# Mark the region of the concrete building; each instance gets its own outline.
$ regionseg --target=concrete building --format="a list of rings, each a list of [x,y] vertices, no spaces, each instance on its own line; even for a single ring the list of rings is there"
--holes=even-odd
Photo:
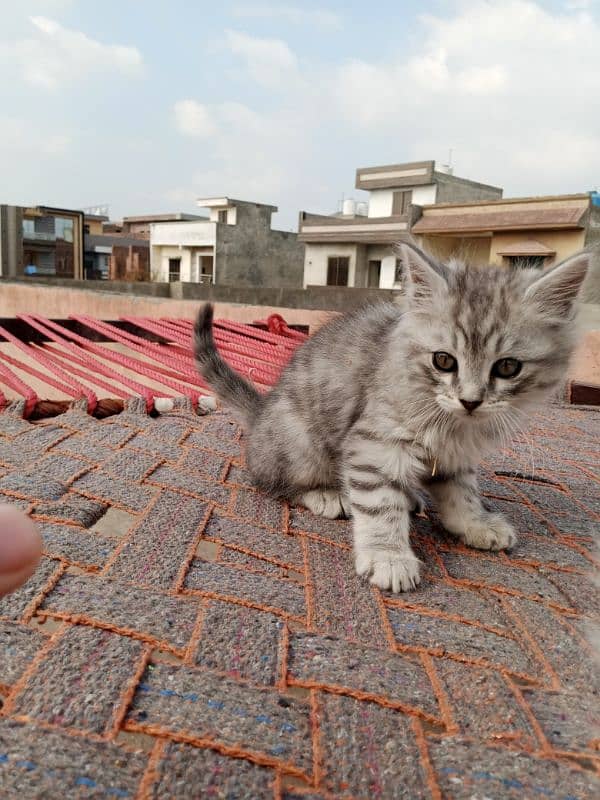
[[[135,281],[150,280],[150,229],[153,224],[167,222],[175,224],[192,221],[206,221],[208,217],[199,215],[177,212],[148,215],[129,216],[118,222],[109,221],[108,216],[86,213],[84,222],[85,236],[85,277],[89,279]]]
[[[437,168],[434,160],[357,169],[355,187],[369,192],[368,203],[346,200],[341,214],[328,216],[300,212],[299,241],[306,243],[303,285],[344,285],[356,287],[394,288],[399,285],[401,268],[393,251],[393,245],[409,233],[422,205],[463,201],[494,200],[502,197],[502,189],[455,176],[444,166]]]
[[[456,256],[477,264],[494,264],[509,267],[530,266],[540,268],[562,260],[584,248],[600,244],[600,196],[596,193],[584,193],[573,195],[515,198],[474,203],[446,203],[422,206],[420,218],[412,225],[411,233],[434,254],[444,258]],[[600,302],[600,253],[596,247],[592,253],[592,265],[581,292],[582,302]]]
[[[190,214],[179,212],[174,213],[167,213],[147,215],[128,216],[123,218],[122,222],[113,222],[105,223],[103,227],[103,233],[123,234],[132,237],[150,239],[151,225],[166,222],[178,222],[199,221],[207,219],[204,215]]]
[[[101,235],[104,233],[104,225],[110,222],[108,215],[93,213],[95,214],[90,213],[84,209],[84,234]]]
[[[0,205],[0,275],[4,277],[33,276],[70,278],[83,279],[83,247],[84,215],[82,211],[42,206],[28,207]]]
[[[151,224],[151,267],[152,279],[158,281],[177,281],[220,285],[293,288],[302,286],[303,264],[303,248],[295,233],[272,230],[271,215],[278,209],[274,206],[222,197],[198,199],[198,206],[208,209],[209,216],[201,221],[159,222]]]
[[[150,248],[148,240],[119,234],[103,234],[85,234],[85,251],[84,255],[86,279],[99,280],[150,281]]]

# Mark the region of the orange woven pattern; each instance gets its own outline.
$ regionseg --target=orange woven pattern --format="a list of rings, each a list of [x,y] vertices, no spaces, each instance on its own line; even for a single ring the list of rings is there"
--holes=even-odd
[[[6,797],[256,798],[590,798],[599,796],[598,670],[588,637],[600,611],[594,555],[600,516],[600,480],[597,473],[598,412],[552,407],[535,420],[531,436],[483,466],[482,483],[489,505],[512,519],[521,536],[512,554],[488,554],[464,548],[439,528],[433,516],[414,519],[413,541],[425,567],[423,583],[416,592],[400,595],[379,592],[353,575],[350,523],[319,518],[264,497],[253,489],[244,467],[241,432],[233,421],[220,413],[198,418],[185,399],[170,413],[153,420],[141,401],[132,401],[122,414],[99,422],[78,408],[43,424],[26,423],[15,406],[0,414],[0,500],[18,504],[39,522],[46,555],[28,585],[0,602],[0,782]]]

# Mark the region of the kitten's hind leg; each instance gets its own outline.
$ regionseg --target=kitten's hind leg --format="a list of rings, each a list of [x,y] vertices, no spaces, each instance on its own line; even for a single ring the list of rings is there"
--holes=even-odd
[[[331,489],[315,489],[307,492],[300,497],[299,502],[315,514],[331,519],[342,518],[348,518],[350,515],[350,505],[346,499],[338,491]]]
[[[490,512],[484,507],[478,493],[475,471],[470,470],[444,479],[431,482],[428,486],[428,490],[436,502],[442,523],[447,530],[455,535],[468,545],[477,549],[498,550],[512,547],[518,539],[512,526],[501,514]]]

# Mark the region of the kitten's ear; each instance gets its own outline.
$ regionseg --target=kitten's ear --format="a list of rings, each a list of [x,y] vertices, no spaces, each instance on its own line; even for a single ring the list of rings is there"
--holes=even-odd
[[[546,271],[529,286],[525,292],[524,301],[536,304],[541,311],[552,316],[568,316],[572,310],[576,298],[590,264],[591,256],[589,252],[580,252]]]
[[[447,293],[448,285],[446,278],[446,268],[423,251],[412,242],[407,241],[399,244],[397,250],[402,263],[408,284],[407,288],[409,297],[417,301],[430,299],[433,294],[438,292]]]

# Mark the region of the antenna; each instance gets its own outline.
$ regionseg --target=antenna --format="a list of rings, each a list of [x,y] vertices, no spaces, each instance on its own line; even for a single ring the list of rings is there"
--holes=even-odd
[[[441,172],[448,175],[453,175],[452,158],[453,150],[449,148],[448,155],[448,159],[447,163],[440,165],[439,170]]]

